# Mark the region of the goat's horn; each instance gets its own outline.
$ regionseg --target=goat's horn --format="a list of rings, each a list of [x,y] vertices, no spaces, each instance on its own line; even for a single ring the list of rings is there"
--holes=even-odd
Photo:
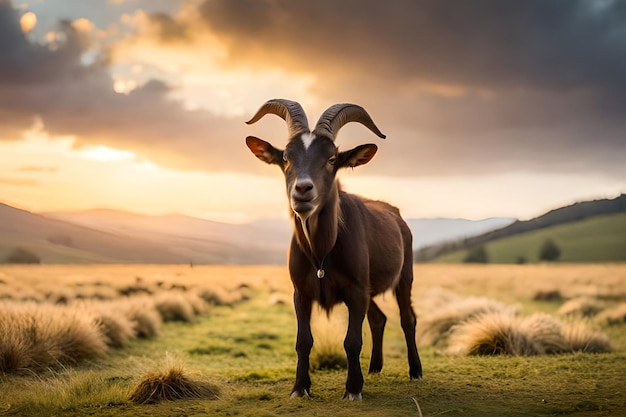
[[[287,122],[290,139],[300,133],[309,132],[308,121],[303,109],[299,103],[293,101],[282,99],[273,99],[267,101],[247,123],[248,124],[252,124],[258,121],[266,114],[276,114]]]
[[[314,134],[326,136],[334,141],[336,134],[341,127],[350,122],[359,122],[368,128],[379,137],[383,139],[387,137],[380,131],[364,108],[360,106],[352,104],[337,104],[328,108],[321,116],[313,132]]]

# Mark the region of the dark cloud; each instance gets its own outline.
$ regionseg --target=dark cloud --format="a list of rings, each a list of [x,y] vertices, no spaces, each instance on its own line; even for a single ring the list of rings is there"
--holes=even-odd
[[[152,27],[152,29],[162,42],[172,42],[189,40],[188,30],[189,31],[188,26],[181,24],[168,14],[161,12],[156,12],[154,13],[150,13],[146,15],[149,23]]]
[[[390,157],[376,163],[407,175],[528,170],[579,172],[590,170],[623,177],[626,171],[626,124],[626,1],[526,0],[426,1],[404,0],[386,2],[361,0],[301,2],[282,0],[206,0],[198,7],[204,24],[229,44],[231,65],[275,65],[315,75],[319,81],[313,89],[330,103],[337,101],[355,101],[365,105],[394,142],[386,151]]]
[[[557,89],[579,88],[582,84],[608,87],[625,87],[626,51],[623,47],[626,28],[626,3],[619,1],[557,0],[548,2],[541,0],[478,0],[474,1],[400,0],[391,3],[372,0],[297,2],[286,0],[207,0],[198,7],[205,22],[215,32],[221,34],[233,45],[232,57],[245,60],[250,51],[296,62],[303,68],[348,67],[381,76],[390,75],[405,78],[421,78],[477,87],[504,89],[528,88]]]
[[[360,126],[345,126],[338,141],[344,149],[359,142],[376,142],[382,148],[375,160],[361,170],[370,174],[418,176],[475,174],[525,170],[570,173],[601,173],[622,179],[626,174],[626,42],[626,1],[531,0],[369,1],[207,0],[196,4],[200,22],[160,13],[147,13],[151,32],[166,46],[186,41],[198,44],[207,29],[228,47],[224,67],[275,68],[314,76],[311,90],[322,108],[338,102],[356,102],[367,108],[389,140],[381,142]],[[251,127],[243,125],[243,120],[220,117],[203,110],[189,111],[171,97],[171,87],[160,81],[151,81],[127,95],[114,93],[106,57],[87,67],[80,60],[87,44],[68,24],[61,28],[68,39],[55,50],[28,40],[21,32],[18,14],[6,0],[0,0],[0,138],[14,138],[38,116],[52,134],[76,134],[80,144],[95,143],[131,150],[156,162],[184,169],[270,172],[250,156],[242,141],[247,134],[267,137],[279,146],[287,132],[281,119],[270,117]],[[311,122],[321,108],[308,110]]]
[[[77,135],[77,147],[86,144],[100,144],[131,150],[140,156],[168,166],[191,170],[239,170],[229,156],[242,159],[248,154],[239,145],[245,136],[243,121],[218,117],[206,111],[187,111],[180,102],[168,98],[170,89],[164,82],[153,80],[126,95],[115,93],[105,58],[87,66],[80,61],[85,45],[70,25],[63,25],[61,29],[68,40],[53,49],[28,40],[20,29],[18,12],[6,1],[0,3],[0,139],[18,139],[22,131],[28,129],[36,118],[40,118],[48,132],[54,135]]]

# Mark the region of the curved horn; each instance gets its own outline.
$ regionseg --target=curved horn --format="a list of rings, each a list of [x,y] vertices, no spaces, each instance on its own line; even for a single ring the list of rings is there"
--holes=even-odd
[[[385,139],[386,137],[378,128],[364,108],[357,105],[344,103],[346,104],[337,104],[330,107],[321,115],[313,132],[314,134],[326,136],[334,141],[336,134],[341,127],[350,122],[359,122],[368,128],[380,138]]]
[[[309,132],[308,121],[303,109],[299,103],[293,101],[282,99],[273,99],[267,101],[247,123],[248,124],[252,124],[258,121],[266,114],[276,114],[287,122],[290,139],[300,133]]]

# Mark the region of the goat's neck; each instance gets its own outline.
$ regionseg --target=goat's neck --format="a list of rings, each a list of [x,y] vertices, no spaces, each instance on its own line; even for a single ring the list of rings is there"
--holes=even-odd
[[[319,262],[331,251],[334,246],[337,239],[341,214],[340,210],[339,189],[338,183],[335,183],[329,193],[325,204],[314,213],[305,219],[297,215],[294,216],[295,234],[299,246],[306,252],[310,253]]]

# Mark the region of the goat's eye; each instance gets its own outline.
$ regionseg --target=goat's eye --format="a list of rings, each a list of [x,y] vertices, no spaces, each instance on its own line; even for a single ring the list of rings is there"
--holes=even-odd
[[[328,163],[331,165],[335,165],[337,158],[337,157],[333,155],[334,156],[332,156],[328,159]]]
[[[286,170],[290,167],[290,162],[288,157],[286,153],[287,152],[283,152],[282,158],[283,160],[283,169]]]

